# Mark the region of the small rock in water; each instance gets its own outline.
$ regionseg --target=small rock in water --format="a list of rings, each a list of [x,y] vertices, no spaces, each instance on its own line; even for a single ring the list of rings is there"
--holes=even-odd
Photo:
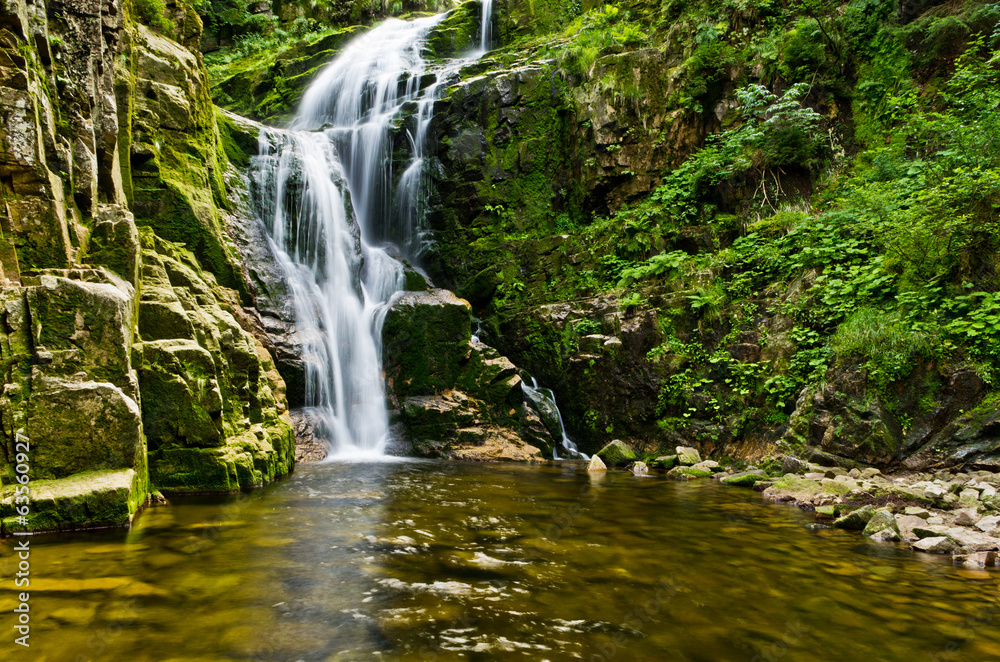
[[[680,465],[691,466],[698,464],[702,461],[699,451],[696,449],[689,447],[678,446],[676,448],[677,458]]]
[[[671,469],[677,462],[677,455],[669,455],[667,456],[661,456],[652,461],[652,466],[663,469]]]
[[[747,487],[753,487],[756,482],[766,479],[766,474],[760,470],[752,470],[722,477],[720,482],[724,484]]]
[[[925,538],[918,541],[911,546],[915,549],[929,553],[948,554],[955,550],[958,546],[955,542],[945,536],[938,536],[940,537]]]
[[[901,536],[895,531],[891,529],[885,529],[875,533],[870,536],[872,540],[880,542],[897,542],[901,540]]]
[[[877,510],[868,521],[863,531],[864,535],[871,536],[881,533],[884,535],[879,539],[885,540],[888,539],[897,540],[901,538],[899,527],[893,514],[887,510]],[[885,537],[891,533],[891,538]]]
[[[717,461],[711,460],[705,460],[692,466],[692,468],[713,473],[720,472],[724,470]]]
[[[834,519],[838,516],[839,508],[836,504],[829,504],[827,505],[822,505],[817,507],[815,511],[818,517],[826,519]]]
[[[599,456],[593,455],[588,465],[587,470],[589,472],[599,472],[608,470],[606,466]]]
[[[955,511],[955,524],[961,526],[974,526],[981,519],[978,513],[975,509],[969,508],[966,508]]]
[[[955,565],[970,568],[978,568],[995,567],[1000,566],[1000,556],[997,552],[991,551],[983,551],[969,554],[957,555],[953,558]]]
[[[870,505],[866,505],[836,520],[833,525],[835,527],[850,530],[862,531],[875,514],[874,508]]]
[[[631,471],[633,474],[640,475],[648,474],[649,470],[646,464],[641,461],[636,461],[631,467]]]

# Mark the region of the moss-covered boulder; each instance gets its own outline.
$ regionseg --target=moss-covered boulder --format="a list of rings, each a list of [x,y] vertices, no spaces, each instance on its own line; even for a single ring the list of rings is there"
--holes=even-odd
[[[720,479],[720,482],[727,485],[731,485],[743,487],[753,487],[756,483],[767,479],[766,472],[759,470],[753,470],[751,471],[741,472],[725,476]]]
[[[688,466],[693,466],[702,462],[702,459],[698,450],[690,447],[678,446],[676,450],[678,464]]]
[[[668,477],[686,480],[710,477],[712,476],[712,472],[708,470],[700,469],[690,466],[677,466],[666,473]]]
[[[401,397],[413,395],[429,395],[454,387],[464,370],[466,359],[470,357],[471,315],[469,303],[446,290],[435,289],[422,292],[406,292],[394,299],[385,318],[383,329],[383,359],[390,388]],[[395,375],[401,375],[402,379],[398,384]]]
[[[69,531],[88,528],[122,526],[128,525],[136,512],[147,500],[148,484],[143,474],[132,469],[81,472],[61,479],[31,480],[30,485],[31,502],[24,520],[16,512],[16,485],[5,486],[0,497],[0,514],[3,536],[22,531]]]
[[[383,362],[389,399],[400,414],[404,434],[416,455],[484,459],[525,459],[539,457],[540,450],[550,457],[555,444],[561,437],[547,428],[535,410],[525,402],[521,379],[516,366],[494,349],[472,338],[470,304],[449,291],[432,289],[398,294],[390,304],[383,326]],[[503,450],[501,442],[510,444],[509,450]]]
[[[863,531],[874,516],[876,511],[871,505],[865,505],[841,517],[834,521],[833,526],[839,528],[850,530]]]
[[[639,459],[638,454],[629,446],[620,440],[613,440],[595,454],[600,457],[607,466],[614,467],[624,466]]]
[[[882,540],[899,540],[901,537],[901,533],[895,517],[889,510],[876,510],[863,529],[863,534],[867,536],[877,536]]]

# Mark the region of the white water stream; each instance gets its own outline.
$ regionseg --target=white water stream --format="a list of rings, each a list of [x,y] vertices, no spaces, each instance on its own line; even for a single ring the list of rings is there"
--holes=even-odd
[[[404,267],[393,255],[413,259],[420,251],[420,207],[423,194],[424,149],[435,100],[441,85],[462,67],[482,55],[482,50],[433,66],[424,58],[424,45],[430,31],[448,15],[442,14],[409,22],[390,19],[352,41],[334,61],[324,69],[304,94],[297,114],[287,130],[262,130],[255,169],[260,215],[286,276],[296,313],[296,322],[306,368],[306,406],[320,418],[320,434],[331,441],[331,459],[381,456],[387,439],[388,423],[381,366],[381,328],[389,298],[404,285]],[[491,0],[484,0],[484,21],[480,28],[480,44],[489,43]],[[394,172],[394,153],[408,152],[408,164]]]

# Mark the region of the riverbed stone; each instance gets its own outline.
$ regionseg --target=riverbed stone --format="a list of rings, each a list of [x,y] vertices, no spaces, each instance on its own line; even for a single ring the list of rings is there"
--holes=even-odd
[[[958,505],[964,509],[967,508],[978,509],[980,502],[980,496],[978,490],[971,488],[964,488],[959,494]]]
[[[766,479],[766,473],[761,470],[753,470],[738,473],[722,477],[720,482],[727,485],[731,485],[743,487],[752,487],[759,481]]]
[[[891,539],[898,540],[901,538],[901,532],[895,517],[889,510],[877,510],[868,521],[863,530],[863,534],[867,536],[873,536],[878,533],[882,533],[882,539],[887,540]]]
[[[993,551],[981,551],[967,554],[954,555],[953,559],[954,565],[972,569],[979,569],[996,567],[1000,567],[1000,554]]]
[[[637,453],[629,446],[620,440],[613,440],[601,449],[597,454],[604,461],[606,465],[611,467],[620,466],[624,466],[639,459]]]
[[[692,468],[698,469],[704,471],[708,471],[712,473],[718,473],[724,471],[724,469],[716,460],[705,460],[692,466]]]
[[[680,465],[691,466],[701,463],[702,459],[698,450],[690,447],[678,446],[675,450]]]
[[[912,530],[915,536],[920,539],[932,537],[937,537],[944,534],[948,529],[948,527],[942,524],[926,524],[914,526]]]
[[[939,536],[921,539],[912,544],[912,548],[923,552],[941,554],[949,554],[958,548],[957,544],[949,538],[945,536]]]
[[[976,528],[986,533],[996,530],[1000,524],[1000,516],[991,515],[981,518],[975,525]]]
[[[981,519],[978,511],[972,508],[964,508],[955,511],[954,523],[959,526],[965,526],[969,527],[973,526]]]
[[[699,469],[692,466],[686,466],[680,465],[668,471],[667,476],[680,479],[693,479],[709,477],[713,474],[711,471]]]
[[[875,513],[875,509],[870,505],[865,505],[852,512],[837,519],[833,524],[833,527],[851,530],[863,531]]]
[[[607,467],[600,457],[597,455],[593,455],[588,463],[587,472],[603,472],[607,470]]]
[[[993,537],[981,532],[961,527],[950,527],[944,532],[947,536],[963,547],[973,551],[991,551],[1000,549],[1000,539]]]
[[[653,467],[661,469],[669,469],[675,466],[677,462],[677,455],[666,455],[664,456],[660,456],[654,459],[651,463]]]
[[[636,475],[641,475],[648,474],[649,472],[648,466],[642,461],[636,461],[630,468],[631,472]]]
[[[931,516],[931,514],[927,509],[913,506],[909,506],[904,509],[904,514],[908,516],[912,516],[921,518],[925,520]]]

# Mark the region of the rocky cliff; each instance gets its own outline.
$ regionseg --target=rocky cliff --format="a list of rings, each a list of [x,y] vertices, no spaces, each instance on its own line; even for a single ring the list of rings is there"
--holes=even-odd
[[[2,445],[3,533],[127,524],[151,492],[227,492],[266,483],[292,470],[293,440],[284,405],[284,385],[255,333],[266,339],[254,314],[243,307],[251,302],[236,252],[222,230],[237,191],[226,188],[227,159],[199,50],[201,23],[186,3],[170,4],[156,32],[136,21],[136,6],[115,1],[48,2],[15,0],[0,7],[0,180],[2,187],[0,258],[3,268],[1,354],[4,378],[0,407]],[[32,499],[26,517],[15,511],[13,489],[25,467]]]

